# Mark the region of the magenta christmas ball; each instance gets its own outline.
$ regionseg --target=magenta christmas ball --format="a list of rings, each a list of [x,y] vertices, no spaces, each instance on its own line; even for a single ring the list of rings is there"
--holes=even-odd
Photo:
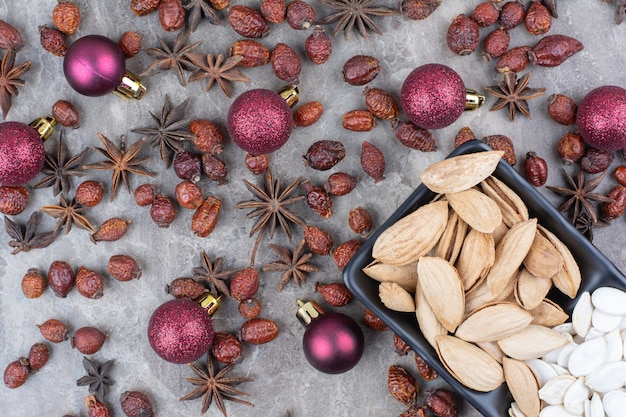
[[[578,105],[576,122],[580,133],[584,140],[591,146],[606,151],[626,149],[626,89],[612,85],[599,87],[589,92]]]
[[[65,76],[71,87],[81,94],[88,96],[102,96],[116,89],[123,77],[125,70],[125,62],[123,54],[119,46],[109,38],[98,35],[87,35],[73,42],[68,48],[64,57],[63,68]]]
[[[153,312],[148,325],[148,337],[150,345],[159,356],[170,363],[181,364],[193,362],[208,352],[212,344],[214,333],[212,320],[208,313],[195,301],[188,299],[174,299],[161,305]]]
[[[267,154],[277,150],[286,143],[290,136],[293,128],[293,117],[291,109],[284,98],[274,91],[266,89],[254,89],[246,92],[237,97],[232,104],[227,116],[227,128],[230,136],[235,144],[245,151],[257,155]]]
[[[16,186],[26,184],[36,177],[41,170],[45,161],[45,151],[42,139],[35,128],[19,122],[4,122],[0,124],[0,185],[7,186]]]
[[[460,76],[451,68],[441,64],[426,64],[415,69],[407,76],[401,88],[401,105],[406,115],[414,124],[425,129],[440,129],[453,123],[464,111],[466,100],[466,88]]]

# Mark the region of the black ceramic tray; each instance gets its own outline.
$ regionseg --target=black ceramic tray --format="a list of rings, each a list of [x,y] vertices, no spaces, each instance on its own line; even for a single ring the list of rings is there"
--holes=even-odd
[[[432,366],[449,384],[479,411],[487,417],[507,417],[512,397],[504,384],[492,392],[482,393],[466,388],[447,371],[439,360],[435,351],[421,334],[414,314],[397,312],[387,309],[380,301],[378,295],[379,283],[364,274],[361,269],[372,261],[372,248],[377,237],[385,230],[398,220],[434,198],[435,194],[421,184],[392,215],[389,219],[368,238],[343,271],[344,280],[351,291],[366,307],[370,309]],[[493,174],[520,195],[528,207],[530,215],[551,231],[566,244],[579,264],[582,276],[582,282],[579,294],[603,286],[610,286],[626,290],[626,277],[594,246],[579,232],[526,180],[519,175],[509,164],[501,160]],[[490,150],[488,146],[476,139],[459,146],[447,157]],[[549,294],[549,298],[556,302],[570,315],[577,299],[572,300],[561,294],[556,289]]]

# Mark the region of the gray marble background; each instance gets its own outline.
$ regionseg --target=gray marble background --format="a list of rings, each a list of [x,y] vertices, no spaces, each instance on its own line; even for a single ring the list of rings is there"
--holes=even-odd
[[[519,162],[532,149],[549,162],[548,185],[564,185],[554,144],[572,128],[555,124],[546,113],[547,96],[563,92],[578,101],[593,88],[610,83],[626,87],[626,24],[614,25],[614,6],[599,0],[559,1],[559,18],[554,20],[550,34],[562,33],[580,39],[586,48],[557,68],[534,68],[530,87],[546,87],[546,95],[530,102],[532,121],[520,115],[511,123],[505,111],[489,112],[496,99],[488,96],[484,108],[463,115],[451,126],[434,132],[440,150],[427,154],[403,147],[394,137],[388,122],[381,122],[369,133],[354,133],[341,128],[341,116],[349,110],[365,107],[361,88],[343,82],[340,70],[347,59],[356,54],[373,55],[381,61],[382,71],[370,85],[386,89],[398,99],[401,85],[408,73],[419,65],[436,62],[453,67],[469,87],[478,89],[501,82],[501,76],[476,53],[462,58],[449,51],[444,40],[449,22],[460,13],[470,13],[478,1],[445,1],[434,14],[424,21],[410,21],[401,15],[375,19],[385,34],[362,39],[354,33],[348,43],[341,35],[334,39],[332,57],[322,66],[310,64],[303,51],[308,31],[294,31],[286,23],[271,26],[270,34],[260,42],[270,47],[281,41],[293,47],[302,56],[301,102],[320,100],[326,109],[320,121],[311,127],[295,129],[287,145],[271,156],[272,171],[286,184],[301,176],[319,184],[330,174],[303,167],[299,160],[310,144],[319,139],[341,140],[346,146],[346,158],[330,172],[341,170],[362,177],[354,192],[334,200],[334,216],[325,221],[301,202],[293,207],[308,223],[329,230],[337,244],[357,236],[347,226],[348,210],[362,205],[372,213],[377,228],[419,184],[419,174],[427,165],[440,160],[453,149],[452,141],[459,128],[469,125],[479,137],[499,133],[513,138]],[[109,201],[110,173],[93,171],[73,184],[72,194],[81,179],[97,179],[108,185],[105,200],[86,214],[96,226],[109,217],[123,216],[133,221],[127,236],[116,242],[90,243],[88,232],[75,228],[45,249],[12,255],[5,232],[0,235],[0,363],[2,367],[26,353],[32,344],[43,340],[36,326],[53,317],[66,322],[72,330],[91,324],[110,334],[102,349],[91,357],[97,361],[116,360],[111,375],[114,381],[105,398],[115,416],[122,416],[118,398],[125,390],[141,390],[150,396],[158,416],[200,416],[201,401],[178,402],[193,387],[184,379],[193,375],[188,366],[168,364],[157,357],[148,344],[145,327],[154,308],[171,298],[162,289],[175,278],[190,275],[193,267],[200,265],[200,250],[204,250],[213,258],[224,257],[227,269],[247,267],[254,239],[247,237],[253,222],[232,205],[251,197],[241,180],[245,179],[261,184],[262,177],[255,177],[244,167],[244,153],[227,139],[222,156],[229,166],[228,185],[219,186],[205,178],[201,183],[205,195],[214,194],[224,201],[216,231],[202,240],[189,231],[192,212],[181,208],[170,228],[158,228],[150,219],[148,209],[138,207],[122,187],[113,203]],[[387,391],[387,369],[397,363],[417,374],[412,355],[400,358],[393,352],[391,332],[376,333],[362,325],[366,341],[365,355],[356,367],[343,375],[325,375],[314,370],[303,357],[301,341],[305,328],[295,319],[296,299],[314,299],[333,311],[314,290],[315,282],[340,282],[341,274],[329,256],[312,259],[321,271],[309,275],[302,288],[290,282],[282,292],[277,292],[279,273],[262,273],[259,297],[265,306],[262,315],[277,322],[281,332],[275,341],[264,345],[244,347],[244,358],[232,374],[255,379],[238,387],[249,393],[254,409],[227,401],[229,416],[282,416],[288,408],[293,416],[397,416],[405,409]],[[182,87],[172,72],[160,73],[144,79],[148,92],[141,101],[127,101],[113,95],[96,98],[83,97],[70,88],[62,75],[62,59],[45,52],[39,44],[38,25],[50,24],[55,0],[5,0],[0,3],[0,17],[20,29],[27,46],[18,54],[17,63],[32,60],[32,65],[6,119],[27,122],[48,112],[57,99],[71,100],[81,112],[81,128],[64,132],[73,155],[88,146],[99,146],[98,131],[116,142],[124,134],[130,144],[141,137],[130,130],[150,125],[149,112],[159,113],[167,94],[175,105],[190,97],[187,117],[211,119],[225,129],[225,118],[232,101],[214,86],[207,94],[201,81]],[[82,355],[66,342],[53,345],[49,363],[16,391],[0,386],[0,414],[7,417],[85,415],[86,387],[77,387],[75,381],[83,375]],[[155,14],[140,18],[129,10],[129,0],[99,1],[76,0],[83,14],[80,29],[70,40],[89,34],[102,34],[116,40],[124,31],[134,30],[143,35],[144,47],[157,47],[157,35],[171,44],[176,34],[163,31]],[[56,298],[49,289],[39,299],[25,299],[20,288],[21,277],[31,266],[45,272],[53,260],[65,260],[76,269],[81,265],[102,272],[106,279],[105,296],[90,301],[73,290],[66,299]],[[625,221],[621,218],[596,232],[595,245],[620,268],[626,272]],[[199,52],[223,54],[239,36],[230,28],[223,12],[221,27],[203,21],[190,40],[203,40]],[[359,162],[360,143],[368,139],[383,151],[387,160],[386,179],[376,184],[361,169]],[[151,181],[172,198],[178,179],[171,169],[166,171],[156,149],[146,145],[141,154],[152,157],[147,166],[159,175],[153,179],[131,176],[132,187]],[[143,268],[143,278],[132,282],[117,282],[106,275],[107,259],[118,252],[136,257]],[[279,89],[283,84],[268,66],[243,70],[253,82],[234,84],[234,96],[252,88]],[[216,330],[235,333],[243,322],[234,300],[226,300],[214,317]],[[59,202],[50,189],[33,190],[26,211],[13,219],[22,224],[40,206]],[[152,62],[144,52],[127,61],[128,69],[139,74]],[[533,44],[538,40],[519,27],[512,31],[512,46]],[[356,300],[340,310],[362,323],[363,306]],[[275,259],[265,241],[256,257],[257,268]],[[428,384],[418,377],[422,394],[430,387],[446,386],[441,378]],[[55,220],[42,213],[41,230],[51,230]],[[477,417],[478,413],[464,402],[460,415]],[[292,247],[282,232],[275,235],[274,243]],[[543,187],[539,190],[556,205],[561,200]],[[599,188],[606,193],[615,183],[608,176]],[[321,17],[329,13],[318,2],[310,1]],[[55,150],[61,127],[45,147]],[[86,162],[100,161],[99,155],[92,150]],[[374,2],[395,8],[397,0]],[[205,415],[222,415],[215,405]],[[236,1],[232,3],[258,6],[258,2]],[[618,155],[611,170],[625,161]]]

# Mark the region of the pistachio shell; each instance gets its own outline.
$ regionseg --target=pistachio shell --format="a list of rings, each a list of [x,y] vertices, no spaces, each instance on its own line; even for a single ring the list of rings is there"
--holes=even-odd
[[[507,385],[515,401],[526,417],[538,417],[541,405],[538,393],[539,386],[537,380],[529,367],[522,361],[504,357],[502,367],[503,365],[504,374]]]
[[[396,283],[409,292],[414,292],[417,284],[417,262],[404,265],[392,265],[383,263],[379,261],[375,260],[363,268],[363,272],[368,276],[380,282],[394,282]]]
[[[480,278],[484,278],[495,261],[495,247],[494,240],[491,234],[484,233],[471,229],[467,234],[464,240],[463,245],[455,266],[463,283],[464,290],[468,291],[478,282]]]
[[[501,364],[504,356],[504,354],[497,344],[496,342],[478,342],[475,344],[484,351],[493,357],[497,362]]]
[[[564,243],[551,232],[539,224],[538,228],[541,233],[550,241],[559,252],[563,259],[563,266],[560,272],[552,278],[554,285],[563,293],[572,299],[575,298],[581,283],[582,278],[578,265],[571,252]]]
[[[539,306],[531,311],[534,317],[533,324],[546,326],[552,328],[565,322],[568,318],[568,316],[559,305],[548,299],[544,299],[539,305]]]
[[[544,326],[531,324],[523,330],[511,336],[499,340],[498,344],[505,354],[514,359],[525,360],[539,358],[552,350],[564,345],[569,342],[568,338],[562,334]]]
[[[395,311],[404,312],[414,312],[415,310],[414,296],[397,284],[392,282],[384,282],[379,285],[379,296],[382,303],[388,308]]]
[[[447,193],[446,197],[451,207],[471,228],[484,233],[491,233],[502,221],[502,214],[497,204],[490,198],[476,189],[471,188],[466,190],[455,193]]]
[[[435,252],[435,255],[444,259],[445,259],[452,264],[454,264],[459,254],[467,233],[468,226],[466,222],[462,220],[454,210],[450,210],[447,225],[440,239]]]
[[[525,268],[521,268],[517,276],[515,291],[515,297],[518,303],[527,310],[532,310],[539,306],[552,287],[552,280],[539,278],[531,273]]]
[[[415,293],[416,315],[419,328],[425,338],[433,348],[436,347],[436,337],[438,336],[447,334],[447,330],[443,327],[437,318],[424,295],[418,280]]]
[[[506,302],[499,302],[489,305],[483,306],[466,317],[456,330],[455,335],[463,340],[471,342],[486,342],[499,340],[517,333],[529,325],[534,317],[530,313],[514,303]]]
[[[563,267],[563,260],[560,253],[548,239],[541,234],[541,232],[537,231],[532,244],[523,262],[524,265],[529,272],[539,278],[549,279],[559,273]]]
[[[481,187],[484,193],[494,200],[501,210],[504,224],[510,227],[517,223],[528,220],[529,216],[527,207],[521,198],[509,187],[503,182],[495,177],[490,176],[481,183]]]

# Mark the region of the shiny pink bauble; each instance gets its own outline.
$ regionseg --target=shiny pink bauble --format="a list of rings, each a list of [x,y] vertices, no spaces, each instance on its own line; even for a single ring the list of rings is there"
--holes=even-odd
[[[64,57],[63,68],[66,79],[72,88],[81,94],[88,96],[102,96],[116,89],[123,77],[125,70],[125,62],[123,53],[118,44],[106,37],[98,35],[87,35],[73,42],[68,48]]]
[[[306,358],[313,367],[324,373],[333,374],[343,373],[353,368],[361,358],[364,348],[364,338],[362,330],[352,318],[340,313],[326,313],[313,320],[308,326],[303,336],[303,349]]]
[[[245,151],[255,155],[262,155],[276,151],[286,143],[290,136],[293,128],[293,117],[291,109],[284,98],[274,91],[266,89],[253,89],[242,94],[233,101],[227,116],[227,128],[230,136],[235,144]]]
[[[45,161],[45,151],[42,139],[35,128],[19,122],[4,122],[0,124],[0,185],[5,186],[16,186],[26,184],[36,177],[41,170]]]
[[[181,364],[193,362],[208,352],[212,344],[214,333],[212,320],[208,313],[195,301],[188,299],[175,299],[164,303],[153,312],[148,325],[148,337],[150,345],[159,356],[170,363]]]
[[[616,86],[609,85],[596,88],[585,96],[578,106],[576,123],[583,139],[591,146],[606,151],[614,151],[626,148],[626,89]]]
[[[446,127],[456,121],[464,111],[466,100],[466,88],[459,74],[449,67],[441,64],[426,64],[415,69],[407,76],[401,88],[401,105],[406,115],[414,124],[425,129],[438,129]]]

